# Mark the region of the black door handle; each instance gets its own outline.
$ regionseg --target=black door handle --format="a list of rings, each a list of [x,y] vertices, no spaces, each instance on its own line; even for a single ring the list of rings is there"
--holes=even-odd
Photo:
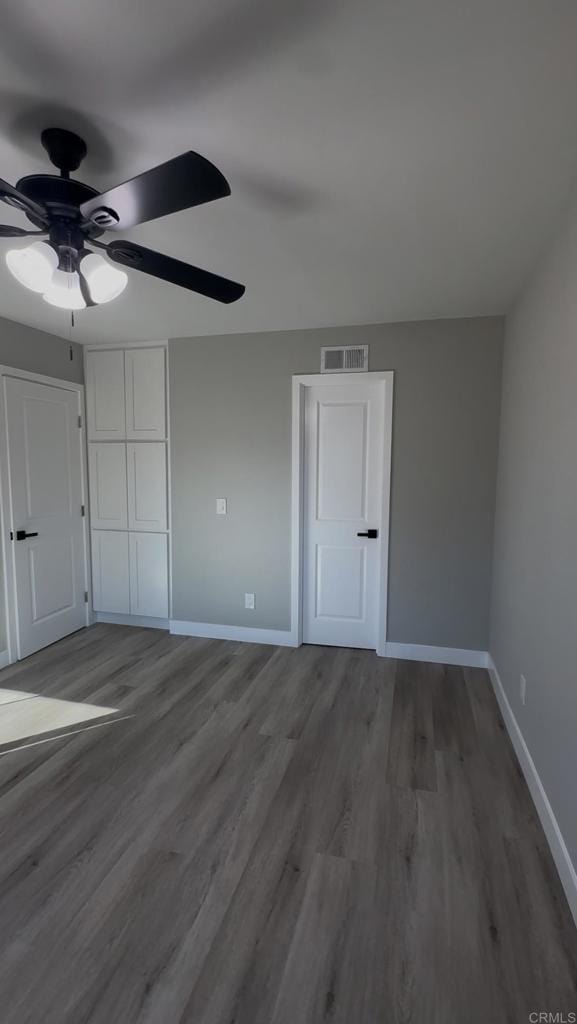
[[[378,536],[378,529],[369,529],[364,532],[358,532],[357,535],[359,537],[366,537],[370,539],[376,539]]]
[[[27,532],[24,530],[16,530],[16,540],[21,541],[31,537],[39,536],[37,532]]]

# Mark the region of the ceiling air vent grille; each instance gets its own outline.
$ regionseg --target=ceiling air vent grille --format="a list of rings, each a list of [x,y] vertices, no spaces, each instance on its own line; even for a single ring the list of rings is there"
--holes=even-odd
[[[368,345],[354,346],[328,347],[321,348],[321,373],[350,372],[362,372],[368,370]]]

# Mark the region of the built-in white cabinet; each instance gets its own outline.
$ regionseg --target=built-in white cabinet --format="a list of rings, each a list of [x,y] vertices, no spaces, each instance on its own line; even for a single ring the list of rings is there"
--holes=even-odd
[[[130,613],[136,615],[163,618],[168,617],[168,581],[167,536],[162,534],[131,532],[129,538],[130,592]]]
[[[129,537],[127,532],[93,530],[92,535],[92,568],[93,610],[111,613],[130,614]]]
[[[110,349],[90,349],[85,353],[88,453],[93,574],[93,607],[96,612],[167,619],[169,612],[167,451],[166,349],[160,346]]]
[[[112,444],[114,443],[89,443],[90,512],[92,528],[119,530],[128,529],[128,505],[126,447],[124,443]]]
[[[166,351],[164,347],[89,350],[85,357],[87,420],[87,433],[89,441],[112,440],[164,440],[167,435],[166,398]]]
[[[90,350],[85,356],[87,434],[90,441],[119,440],[126,438],[125,388],[124,352],[120,350],[103,350]]]
[[[125,353],[126,436],[129,440],[158,440],[166,438],[165,363],[165,350],[161,348],[129,349]]]

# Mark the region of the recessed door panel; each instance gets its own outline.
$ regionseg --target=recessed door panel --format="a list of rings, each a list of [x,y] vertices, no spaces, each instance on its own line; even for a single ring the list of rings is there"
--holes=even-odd
[[[164,348],[146,348],[142,349],[130,349],[125,352],[127,438],[133,440],[158,440],[166,437],[166,406],[165,393],[166,389],[165,352]]]
[[[346,620],[362,620],[364,609],[365,583],[365,549],[358,547],[342,547],[319,545],[317,549],[316,570],[316,617]]]
[[[366,517],[367,408],[367,402],[341,402],[328,400],[317,402],[318,430],[317,476],[317,518],[322,520],[357,521]]]
[[[129,443],[127,447],[129,526],[130,530],[151,531],[165,531],[167,527],[166,445],[162,442]]]
[[[94,611],[125,614],[130,613],[129,550],[129,534],[125,532],[109,531],[92,531],[93,600]]]
[[[87,419],[88,440],[123,440],[126,436],[124,353],[122,350],[87,351],[85,358]]]
[[[89,443],[90,494],[91,526],[96,529],[127,529],[128,523],[126,445],[122,443]]]
[[[140,533],[130,533],[130,611],[135,615],[163,618],[168,617],[168,581],[167,538],[166,534]]]

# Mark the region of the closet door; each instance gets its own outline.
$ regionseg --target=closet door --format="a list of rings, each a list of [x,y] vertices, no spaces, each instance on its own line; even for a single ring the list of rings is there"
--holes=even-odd
[[[108,530],[104,531],[94,530],[92,536],[93,606],[95,611],[114,613],[130,613],[129,552],[128,533]]]
[[[126,437],[130,440],[159,440],[166,438],[166,406],[165,393],[166,389],[165,352],[164,348],[145,348],[143,349],[130,349],[125,352],[126,422]]]
[[[124,352],[120,350],[94,350],[86,353],[85,362],[86,384],[87,432],[89,440],[123,440],[126,435],[125,404],[125,381]]]
[[[126,476],[126,445],[122,443],[89,443],[89,469],[91,525],[93,529],[109,529],[122,530],[128,527],[127,481]]]
[[[151,531],[165,531],[167,527],[166,447],[163,442],[129,443],[127,447],[128,482],[128,525],[130,530]]]
[[[136,532],[128,534],[130,545],[130,613],[136,615],[163,618],[168,618],[168,577],[167,554],[167,534],[140,533]]]

